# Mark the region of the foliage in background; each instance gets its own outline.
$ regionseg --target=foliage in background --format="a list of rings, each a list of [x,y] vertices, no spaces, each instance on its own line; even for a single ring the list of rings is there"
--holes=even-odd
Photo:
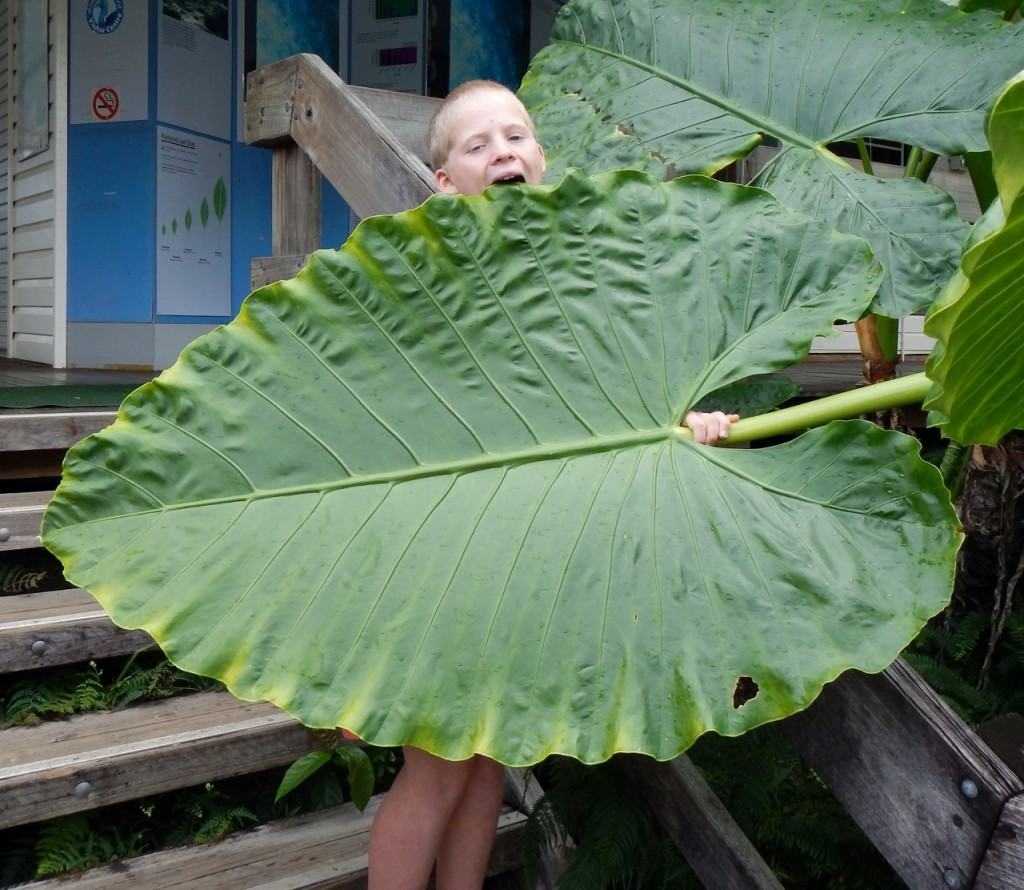
[[[97,710],[109,710],[125,706],[133,702],[159,700],[186,692],[211,690],[223,687],[219,682],[187,673],[176,667],[158,652],[145,650],[127,659],[112,659],[99,664],[93,661],[87,664],[53,668],[44,672],[9,675],[0,678],[0,728],[18,725],[30,725],[48,719]]]

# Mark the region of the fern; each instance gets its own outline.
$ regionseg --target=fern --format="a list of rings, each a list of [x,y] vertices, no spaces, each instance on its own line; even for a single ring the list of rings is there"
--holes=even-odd
[[[215,839],[230,831],[260,820],[249,808],[233,803],[229,796],[210,783],[206,783],[202,788],[182,797],[172,806],[168,816],[171,827],[165,839],[168,844],[200,843]]]
[[[122,707],[139,700],[161,700],[187,691],[199,691],[221,688],[221,684],[213,680],[186,673],[164,658],[160,658],[154,663],[147,666],[141,663],[142,652],[136,652],[126,663],[105,693],[105,706],[112,709]]]
[[[1019,682],[1024,665],[1024,607],[1018,605],[1008,616],[983,681],[983,670],[993,616],[990,608],[981,605],[962,612],[953,607],[928,625],[904,654],[905,658],[967,723],[974,725],[1002,714],[1020,711],[1024,706],[1024,690]]]
[[[11,595],[24,594],[44,588],[52,588],[63,581],[62,569],[59,562],[49,552],[40,548],[31,550],[22,550],[0,554],[0,595]]]
[[[247,823],[254,823],[259,821],[257,816],[245,807],[237,806],[218,812],[208,814],[194,830],[192,840],[197,843],[204,843],[221,837],[227,833],[242,827]]]
[[[27,593],[38,588],[42,582],[48,576],[48,571],[32,571],[28,569],[24,569],[16,565],[0,565],[0,594],[6,595]]]
[[[0,727],[35,724],[45,719],[57,718],[83,712],[118,708],[138,700],[157,700],[186,692],[222,688],[219,682],[185,673],[154,652],[147,655],[158,660],[149,665],[139,662],[138,652],[124,666],[116,678],[109,684],[104,683],[102,669],[93,661],[82,667],[54,668],[13,679],[4,691],[0,687]]]
[[[137,855],[141,852],[138,835],[124,838],[116,826],[109,825],[96,827],[84,814],[74,814],[47,823],[41,828],[36,840],[35,851],[37,859],[36,876],[41,877],[87,868],[106,862]]]
[[[39,679],[32,677],[15,680],[8,688],[6,693],[0,701],[0,726],[27,725],[38,723],[48,717],[66,716],[74,713],[76,702],[82,700],[77,691],[79,671],[59,670],[48,674],[45,678]]]

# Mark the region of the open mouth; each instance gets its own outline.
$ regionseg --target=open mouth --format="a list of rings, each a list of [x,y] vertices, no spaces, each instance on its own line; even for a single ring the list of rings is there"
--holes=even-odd
[[[521,174],[511,174],[511,175],[494,180],[493,184],[523,183],[525,183],[525,177]]]

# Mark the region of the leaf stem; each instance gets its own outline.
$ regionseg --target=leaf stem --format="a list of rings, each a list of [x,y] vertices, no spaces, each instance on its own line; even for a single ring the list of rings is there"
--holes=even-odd
[[[735,422],[731,427],[727,444],[734,445],[782,435],[798,433],[808,428],[822,425],[833,420],[852,417],[880,410],[923,401],[932,383],[923,372],[869,385]]]

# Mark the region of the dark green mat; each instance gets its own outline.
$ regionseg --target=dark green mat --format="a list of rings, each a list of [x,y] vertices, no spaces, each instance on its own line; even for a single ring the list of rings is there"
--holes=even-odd
[[[74,384],[45,386],[30,386],[0,387],[0,408],[84,407],[93,408],[117,408],[125,396],[142,384],[136,383],[89,385]]]

